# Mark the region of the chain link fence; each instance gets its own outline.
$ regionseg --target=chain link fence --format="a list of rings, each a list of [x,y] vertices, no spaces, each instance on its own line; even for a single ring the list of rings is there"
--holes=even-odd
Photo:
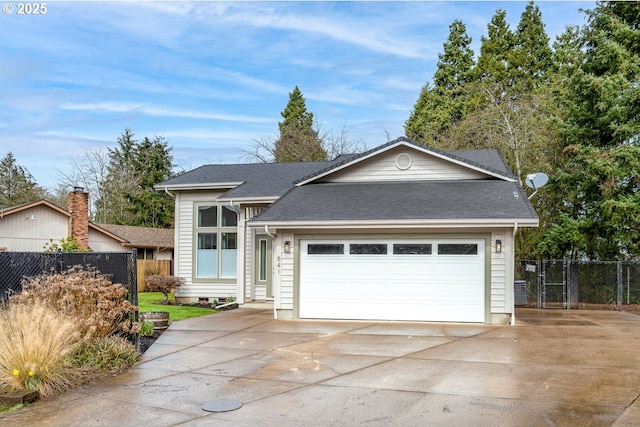
[[[515,267],[516,284],[526,282],[526,303],[520,304],[539,308],[566,308],[570,309],[587,308],[594,306],[608,306],[619,309],[640,304],[640,261],[586,261],[564,260],[517,260]]]
[[[22,283],[25,278],[32,277],[47,273],[59,273],[69,268],[77,265],[96,268],[99,272],[109,277],[113,283],[121,283],[128,291],[129,301],[134,305],[138,305],[137,291],[136,252],[114,252],[104,253],[82,252],[73,253],[61,252],[0,252],[0,300],[6,300],[12,295],[20,293],[22,288]]]

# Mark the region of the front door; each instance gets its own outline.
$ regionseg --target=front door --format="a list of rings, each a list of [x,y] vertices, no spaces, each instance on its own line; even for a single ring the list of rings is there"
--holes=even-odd
[[[265,292],[265,297],[269,299],[273,298],[272,277],[272,252],[273,238],[265,235],[256,235],[255,266],[255,270],[256,298],[263,292]]]

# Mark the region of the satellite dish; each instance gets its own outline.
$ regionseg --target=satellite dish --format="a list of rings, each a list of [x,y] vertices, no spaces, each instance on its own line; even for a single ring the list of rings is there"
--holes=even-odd
[[[543,187],[547,183],[549,178],[546,174],[539,172],[541,173],[535,173],[527,175],[525,181],[526,185],[530,188],[537,189]]]
[[[537,193],[538,189],[545,185],[548,181],[548,176],[541,172],[527,175],[525,180],[525,184],[530,188],[534,189],[534,192],[529,196],[529,200]]]

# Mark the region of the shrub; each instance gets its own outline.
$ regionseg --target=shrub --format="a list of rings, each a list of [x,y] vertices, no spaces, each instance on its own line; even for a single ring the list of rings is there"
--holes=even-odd
[[[178,277],[165,275],[152,275],[145,278],[145,284],[148,291],[155,292],[160,292],[164,293],[164,300],[161,302],[164,304],[168,304],[168,294],[174,290],[179,287],[184,283],[184,279]]]
[[[54,243],[52,239],[44,245],[43,252],[87,252],[90,250],[80,247],[80,246],[75,237],[65,237],[67,238],[61,239],[59,243]]]
[[[133,312],[138,309],[126,299],[128,291],[122,284],[114,284],[105,276],[93,268],[85,269],[79,266],[74,266],[62,273],[46,274],[26,279],[22,285],[22,293],[11,298],[11,303],[26,303],[41,302],[74,319],[75,325],[83,340],[108,336],[118,333],[138,333],[139,325],[131,320]]]
[[[74,365],[86,369],[104,371],[119,371],[132,365],[138,360],[139,355],[134,345],[125,338],[117,336],[111,336],[109,337],[101,337],[86,341],[77,346],[72,356]]]
[[[43,397],[51,395],[76,385],[81,377],[77,369],[72,366],[69,357],[78,343],[80,337],[73,321],[44,305],[37,302],[33,304],[13,304],[0,308],[0,388],[9,391],[38,390]]]

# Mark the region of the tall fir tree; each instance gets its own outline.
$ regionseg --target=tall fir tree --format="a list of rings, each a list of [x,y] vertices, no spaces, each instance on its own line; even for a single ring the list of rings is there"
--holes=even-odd
[[[480,52],[474,72],[475,79],[479,81],[487,81],[491,83],[501,83],[508,82],[510,78],[509,67],[509,61],[514,44],[514,34],[510,29],[506,19],[506,11],[502,9],[498,9],[492,17],[490,22],[487,27],[488,32],[486,37],[482,35],[481,40]]]
[[[289,101],[285,108],[281,113],[283,121],[279,123],[280,134],[274,145],[274,157],[276,162],[289,162],[322,161],[327,159],[327,154],[323,147],[317,131],[314,127],[313,113],[307,111],[306,104],[306,100],[297,85],[293,91],[289,93]]]
[[[165,193],[154,190],[153,186],[172,177],[173,159],[171,153],[172,149],[168,146],[168,142],[160,135],[151,140],[145,137],[141,143],[135,145],[134,156],[135,173],[138,178],[139,188],[129,196],[132,211],[136,214],[136,225],[159,228],[167,228],[173,226],[174,198]]]
[[[449,35],[447,40],[443,45],[443,53],[438,55],[439,59],[434,77],[433,87],[428,84],[424,86],[408,119],[405,123],[405,135],[411,139],[438,147],[436,140],[463,119],[466,113],[471,109],[466,86],[472,79],[471,73],[474,66],[473,52],[470,46],[473,39],[467,35],[465,24],[459,20],[455,20],[449,27]]]
[[[547,83],[548,74],[552,66],[552,51],[550,45],[550,40],[545,30],[540,10],[533,2],[529,2],[521,16],[518,26],[513,38],[514,44],[509,57],[509,63],[510,85],[515,88],[515,93],[523,92],[528,93],[542,85]]]
[[[28,170],[19,164],[13,154],[9,152],[0,161],[0,209],[11,207],[35,201],[43,198],[45,194],[45,190],[38,185]]]
[[[546,193],[555,196],[554,213],[558,219],[538,244],[540,256],[568,256],[607,260],[637,258],[640,254],[638,226],[640,213],[640,153],[638,149],[640,141],[640,91],[637,86],[640,79],[640,4],[636,2],[601,2],[592,10],[587,11],[588,23],[578,30],[570,27],[556,43],[556,59],[565,63],[557,67],[559,84],[557,91],[562,113],[557,116],[561,120],[559,128],[566,145],[563,151],[564,161],[551,177]]]
[[[564,103],[567,108],[567,116],[564,128],[564,134],[568,142],[576,144],[586,144],[603,147],[629,143],[640,144],[640,89],[638,85],[640,78],[640,2],[601,2],[594,10],[588,11],[588,23],[582,30],[580,47],[584,52],[581,62],[569,77]]]
[[[152,140],[146,137],[141,142],[135,141],[133,133],[128,127],[118,139],[118,146],[109,150],[109,160],[108,173],[101,192],[105,200],[99,200],[96,204],[97,208],[96,216],[101,222],[114,224],[166,228],[173,226],[173,212],[174,200],[169,196],[153,189],[154,185],[172,177],[173,159],[171,153],[172,149],[163,137],[157,137]]]

